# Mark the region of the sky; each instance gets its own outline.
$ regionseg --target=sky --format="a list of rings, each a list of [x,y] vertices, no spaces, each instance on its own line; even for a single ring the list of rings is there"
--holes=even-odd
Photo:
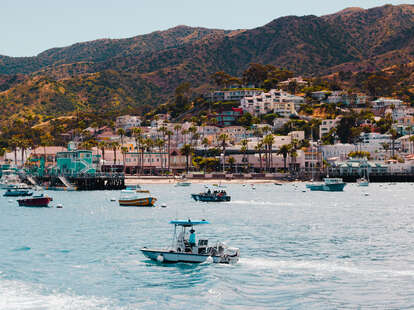
[[[179,25],[197,26],[209,28],[230,29],[249,29],[261,26],[278,17],[289,15],[324,15],[334,13],[348,7],[358,7],[367,8],[389,4],[399,4],[408,3],[412,0],[399,1],[363,0],[252,0],[145,0],[62,0],[0,0],[0,55],[15,56],[32,56],[50,48],[66,46],[78,42],[88,41],[103,38],[126,38],[159,30],[164,30]]]

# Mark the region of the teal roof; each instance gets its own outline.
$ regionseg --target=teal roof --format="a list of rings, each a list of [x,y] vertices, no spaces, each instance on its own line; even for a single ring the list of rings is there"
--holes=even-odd
[[[205,220],[197,221],[191,221],[190,219],[188,220],[178,220],[170,221],[170,224],[174,224],[174,225],[187,227],[204,224],[209,224],[209,222]]]

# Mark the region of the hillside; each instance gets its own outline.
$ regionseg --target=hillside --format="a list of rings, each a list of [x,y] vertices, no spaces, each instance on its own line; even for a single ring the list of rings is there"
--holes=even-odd
[[[59,115],[73,111],[75,103],[84,105],[95,111],[113,109],[118,110],[135,108],[139,110],[144,104],[155,105],[166,101],[178,85],[185,81],[190,82],[193,88],[208,87],[211,74],[217,71],[223,71],[239,76],[252,63],[270,64],[311,76],[320,76],[341,71],[374,71],[395,65],[414,61],[414,5],[386,6],[369,9],[351,8],[326,16],[290,16],[279,18],[261,27],[249,30],[229,31],[181,26],[127,39],[105,39],[75,44],[67,47],[50,49],[34,57],[17,58],[0,56],[0,104],[2,115],[6,118],[26,108],[47,115]]]

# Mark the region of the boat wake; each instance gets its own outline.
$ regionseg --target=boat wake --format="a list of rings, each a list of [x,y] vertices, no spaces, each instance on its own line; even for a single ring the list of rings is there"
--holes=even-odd
[[[237,200],[229,202],[229,204],[234,204],[253,205],[261,205],[278,206],[293,206],[294,204],[290,202],[279,202],[263,201],[249,200],[251,201],[245,200]]]
[[[36,287],[30,284],[20,281],[0,279],[0,309],[14,310],[29,309],[118,309],[110,301],[104,298],[100,297],[79,296],[59,293],[55,292],[43,294],[41,287]]]
[[[343,264],[331,262],[313,261],[289,261],[253,258],[241,258],[238,263],[249,268],[260,269],[273,269],[280,273],[298,273],[311,272],[320,274],[327,273],[343,273],[365,275],[370,276],[374,275],[381,277],[414,277],[414,270],[403,270],[381,269],[375,269],[361,268],[350,263],[343,263]]]

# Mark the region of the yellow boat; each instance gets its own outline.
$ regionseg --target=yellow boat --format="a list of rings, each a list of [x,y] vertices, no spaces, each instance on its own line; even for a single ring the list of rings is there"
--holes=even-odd
[[[128,190],[123,190],[121,191],[121,195],[119,199],[119,205],[122,206],[126,206],[147,207],[153,207],[157,199],[149,195],[145,195],[145,194],[149,194],[149,191],[142,190],[138,191],[134,190],[130,190],[126,189]]]
[[[153,207],[157,199],[152,197],[149,197],[145,198],[120,200],[122,199],[119,200],[119,205],[122,206],[128,206],[147,207]]]

